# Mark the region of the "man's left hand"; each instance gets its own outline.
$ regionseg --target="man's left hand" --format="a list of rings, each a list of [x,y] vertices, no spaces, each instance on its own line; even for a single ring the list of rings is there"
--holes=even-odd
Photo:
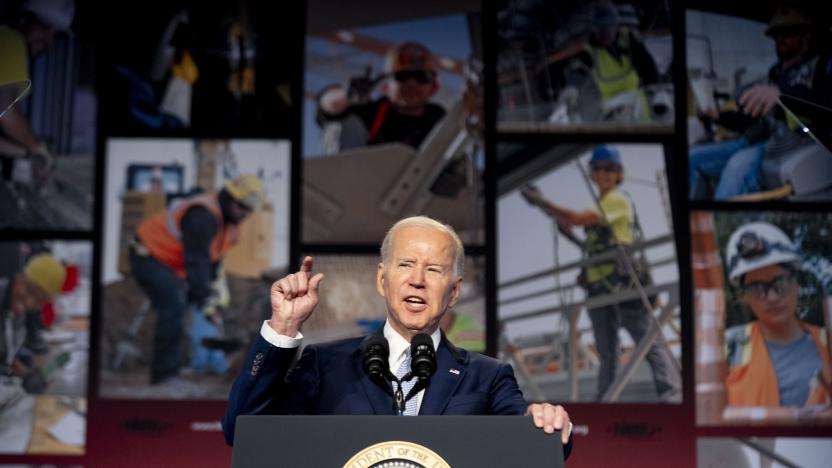
[[[560,405],[554,405],[547,403],[536,403],[528,405],[526,415],[530,415],[533,419],[535,426],[544,430],[545,432],[550,434],[557,430],[561,431],[561,437],[563,445],[568,443],[572,425],[568,414],[564,408]]]

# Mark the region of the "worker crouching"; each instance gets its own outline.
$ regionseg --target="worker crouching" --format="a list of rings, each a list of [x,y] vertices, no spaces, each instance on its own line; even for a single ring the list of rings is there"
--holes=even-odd
[[[227,369],[224,351],[204,348],[202,340],[220,335],[222,322],[217,309],[227,298],[227,292],[212,285],[220,276],[220,263],[237,240],[238,225],[263,203],[264,193],[262,181],[255,175],[243,175],[229,182],[217,193],[201,194],[176,201],[166,210],[147,219],[140,225],[130,252],[131,269],[142,289],[146,292],[157,315],[153,343],[153,352],[150,377],[151,384],[176,383],[181,364],[181,341],[186,311],[191,311],[191,366],[196,373],[224,373]]]

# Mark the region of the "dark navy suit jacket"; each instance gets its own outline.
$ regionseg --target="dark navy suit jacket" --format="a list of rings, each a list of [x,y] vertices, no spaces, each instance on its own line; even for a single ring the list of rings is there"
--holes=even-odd
[[[237,415],[262,414],[377,414],[386,415],[393,414],[393,398],[369,378],[362,368],[361,338],[353,338],[325,344],[307,346],[296,364],[292,365],[297,349],[277,348],[258,336],[247,357],[245,365],[232,388],[222,425],[227,444],[232,445]],[[485,414],[506,415],[523,415],[528,406],[522,395],[510,365],[492,358],[463,350],[452,345],[443,334],[437,353],[437,370],[423,396],[419,415],[481,415]],[[564,448],[565,457],[570,452],[572,439]]]

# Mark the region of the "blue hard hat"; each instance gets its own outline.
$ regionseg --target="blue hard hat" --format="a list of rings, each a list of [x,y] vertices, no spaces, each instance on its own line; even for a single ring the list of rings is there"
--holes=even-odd
[[[592,156],[589,162],[600,161],[610,161],[619,165],[621,165],[621,159],[619,151],[615,148],[610,146],[605,145],[601,145],[596,147],[593,151]]]

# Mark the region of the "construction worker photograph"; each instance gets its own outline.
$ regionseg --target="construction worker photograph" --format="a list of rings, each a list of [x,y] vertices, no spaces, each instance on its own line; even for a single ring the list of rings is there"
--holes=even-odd
[[[34,241],[0,241],[0,454],[44,453],[73,455],[83,453],[86,439],[84,424],[86,414],[73,412],[86,408],[89,352],[90,292],[88,287],[92,258],[92,243],[88,241],[71,241],[50,239]],[[64,437],[50,437],[49,432],[60,419],[68,416],[81,424],[65,426]]]
[[[353,81],[348,89],[339,84],[329,86],[321,92],[317,101],[317,123],[323,127],[331,123],[340,123],[339,134],[343,144],[338,145],[338,151],[353,146],[363,146],[393,142],[400,142],[416,148],[445,114],[445,109],[430,100],[439,89],[438,73],[435,56],[421,43],[409,41],[390,47],[385,58],[384,73],[379,77]],[[377,86],[382,97],[372,99],[371,94]],[[348,117],[358,118],[357,122],[345,122]],[[351,128],[359,130],[351,136],[347,135]]]
[[[587,61],[600,96],[601,113],[604,120],[628,120],[632,122],[649,121],[651,117],[649,104],[642,87],[659,82],[659,73],[654,60],[638,36],[632,30],[623,28],[616,5],[610,2],[602,2],[595,5],[592,11],[593,19],[589,41],[585,48],[585,55],[582,59]],[[614,115],[623,108],[626,115],[620,116]],[[623,97],[628,98],[619,103]]]
[[[616,251],[620,247],[627,247],[643,236],[633,203],[629,195],[619,189],[624,177],[624,168],[619,150],[610,144],[594,147],[589,163],[590,178],[598,194],[597,207],[581,210],[573,209],[547,199],[537,187],[528,184],[520,192],[528,203],[540,209],[558,223],[558,229],[570,232],[573,226],[581,226],[585,232],[585,238],[579,244],[586,258]],[[617,374],[620,344],[619,329],[624,327],[637,345],[645,336],[650,326],[653,303],[648,310],[642,299],[637,298],[587,309],[600,362],[595,401],[609,401],[608,392]],[[650,284],[649,274],[633,254],[622,249],[616,259],[584,266],[576,282],[584,291],[588,300],[634,289],[642,289]],[[652,372],[658,401],[669,403],[681,403],[681,375],[679,366],[662,334],[658,334],[645,356]]]
[[[460,231],[462,236],[482,236],[482,170],[484,162],[481,37],[476,31],[480,13],[453,4],[443,5],[445,13],[403,18],[392,4],[377,11],[372,19],[365,18],[339,26],[337,21],[313,22],[308,25],[305,56],[304,85],[306,97],[303,116],[303,214],[301,239],[309,243],[371,243],[383,235],[387,226],[401,216],[416,213],[437,217]],[[349,181],[357,178],[367,181],[357,192]],[[330,216],[333,212],[351,213],[355,216]],[[365,179],[366,173],[374,173],[373,179]]]
[[[281,22],[294,16],[304,5],[288,4],[284,5],[250,0],[214,3],[169,0],[149,2],[139,9],[124,9],[115,4],[106,13],[113,19],[103,31],[113,44],[108,69],[112,99],[105,103],[114,121],[107,124],[118,132],[141,131],[161,132],[188,129],[204,133],[235,131],[262,133],[289,126],[292,105],[290,94],[292,76],[286,63],[300,44],[300,38],[290,35],[291,28]]]
[[[725,337],[729,370],[726,380],[728,406],[757,407],[797,407],[829,412],[831,378],[829,349],[827,344],[828,332],[821,327],[808,322],[800,315],[799,290],[807,285],[800,283],[799,277],[805,266],[802,252],[782,229],[765,220],[743,224],[732,232],[725,246],[725,264],[729,281],[742,307],[751,310],[752,321],[726,328]]]
[[[39,321],[41,311],[46,304],[51,302],[62,290],[66,276],[66,267],[53,256],[47,253],[40,253],[29,258],[22,269],[7,278],[0,278],[0,295],[2,299],[0,327],[2,331],[0,335],[0,375],[21,377],[23,388],[30,393],[40,393],[47,385],[46,379],[40,369],[33,367],[31,359],[25,359],[24,355],[32,356],[32,349],[25,349],[29,336],[34,331],[27,325],[32,315]]]
[[[396,5],[376,6],[374,17],[340,24],[339,20],[321,21],[324,17],[310,16],[307,28],[304,79],[305,93],[313,98],[305,105],[303,118],[304,158],[335,156],[347,150],[390,143],[400,143],[417,150],[429,142],[428,135],[435,129],[459,125],[473,118],[482,124],[482,74],[481,39],[474,25],[479,23],[479,12],[448,3],[439,12],[403,17]]]
[[[671,15],[668,6],[660,3],[634,5],[626,2],[618,3],[606,0],[568,4],[546,0],[530,0],[521,2],[508,1],[498,2],[498,38],[500,107],[497,120],[513,131],[529,131],[540,128],[582,127],[595,130],[612,127],[667,126],[673,121],[672,85],[670,75],[672,59]]]
[[[26,0],[21,4],[17,14],[6,24],[0,25],[0,48],[3,52],[3,59],[0,63],[0,84],[29,83],[23,90],[23,95],[16,97],[10,104],[30,97],[36,88],[45,84],[44,72],[37,79],[31,75],[35,61],[48,53],[59,34],[70,34],[75,14],[75,4],[73,0]],[[27,216],[19,207],[19,195],[14,187],[15,183],[24,185],[31,189],[42,188],[55,167],[55,148],[50,148],[46,137],[52,135],[42,135],[43,129],[35,130],[29,114],[18,106],[0,110],[0,164],[2,171],[0,178],[0,207],[5,214],[0,222],[0,227],[19,227],[28,224]]]
[[[69,32],[74,18],[75,10],[74,0],[26,0],[21,7],[20,19],[16,25],[0,25],[0,47],[4,56],[0,70],[0,83],[7,83],[25,81],[33,81],[33,86],[39,85],[30,78],[30,62],[47,51],[52,45],[57,34]],[[37,137],[27,116],[19,108],[11,108],[0,119],[0,160],[3,164],[3,179],[11,178],[11,160],[25,158],[36,162],[35,167],[42,171],[51,169],[54,158],[47,145]]]
[[[776,7],[763,31],[768,40],[761,41],[762,37],[737,36],[735,25],[748,20],[718,15],[704,20],[727,41],[743,44],[742,48],[695,59],[709,61],[714,69],[714,83],[691,80],[696,98],[692,111],[698,115],[690,132],[689,165],[689,196],[690,200],[748,201],[802,197],[813,200],[832,198],[832,166],[827,162],[831,159],[832,128],[829,124],[832,113],[832,64],[829,53],[829,32],[816,22],[808,9],[789,5]],[[768,69],[767,76],[739,81],[747,67],[744,62],[754,63],[753,57],[773,55],[776,60]],[[727,81],[730,76],[735,76],[735,89],[726,91],[717,87],[717,80]],[[823,176],[816,179],[788,169],[797,165],[811,168],[808,173]],[[716,95],[729,96],[728,100],[716,101]],[[702,90],[712,87],[710,96]]]
[[[176,398],[177,390],[186,395],[195,385],[179,377],[180,370],[184,365],[182,351],[183,338],[190,336],[190,362],[186,364],[197,375],[211,374],[222,375],[229,369],[223,349],[208,349],[203,340],[221,336],[223,321],[217,308],[228,302],[228,291],[214,283],[221,277],[220,265],[227,253],[237,241],[239,224],[263,203],[265,195],[262,179],[254,175],[242,175],[229,181],[217,193],[204,193],[173,201],[167,209],[148,218],[139,225],[129,253],[131,271],[147,296],[156,315],[150,373],[150,384],[171,391],[170,396]],[[190,314],[190,333],[185,333],[184,326]]]

